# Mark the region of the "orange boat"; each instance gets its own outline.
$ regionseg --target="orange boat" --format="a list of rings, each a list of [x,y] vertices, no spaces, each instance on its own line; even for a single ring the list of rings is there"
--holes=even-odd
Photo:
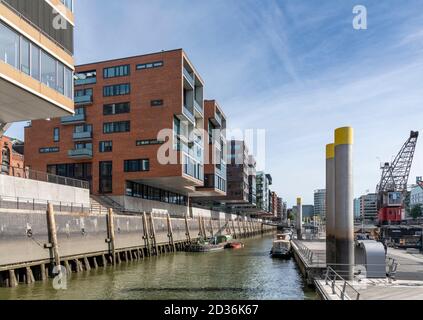
[[[225,249],[240,249],[244,247],[244,244],[240,242],[230,242],[225,245]]]

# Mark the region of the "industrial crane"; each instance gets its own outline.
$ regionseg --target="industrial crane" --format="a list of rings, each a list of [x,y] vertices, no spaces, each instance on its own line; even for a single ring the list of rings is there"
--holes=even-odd
[[[379,224],[399,224],[403,217],[404,205],[404,201],[407,191],[407,184],[419,134],[417,131],[411,131],[410,136],[401,149],[392,163],[385,163],[383,167],[381,167],[382,173],[381,179],[376,191],[378,198],[378,216]]]

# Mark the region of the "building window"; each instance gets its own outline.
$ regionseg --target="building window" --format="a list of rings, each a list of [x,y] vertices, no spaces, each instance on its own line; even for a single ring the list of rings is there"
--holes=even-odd
[[[102,153],[108,152],[112,152],[112,149],[113,145],[112,141],[101,141],[99,147],[99,151]]]
[[[130,130],[130,121],[121,121],[119,122],[104,123],[103,126],[103,133],[108,134],[112,133],[129,132]]]
[[[75,97],[92,96],[93,94],[93,89],[91,88],[86,88],[88,89],[84,89],[76,90],[75,93]]]
[[[41,148],[39,149],[39,153],[55,153],[59,152],[59,148],[57,147],[49,147],[45,148]]]
[[[157,145],[165,143],[162,141],[160,141],[156,139],[151,139],[149,140],[137,140],[136,142],[136,146],[140,146],[153,145]]]
[[[73,12],[73,0],[61,0],[61,1],[69,10]]]
[[[65,164],[47,165],[47,172],[51,174],[80,180],[89,181],[92,179],[92,167],[91,163],[77,163],[73,164]]]
[[[100,174],[99,185],[100,193],[110,193],[113,191],[112,184],[112,180],[113,166],[112,161],[106,161],[104,162],[100,162],[99,171],[100,169]]]
[[[151,100],[151,105],[152,107],[159,106],[163,106],[164,102],[163,100]]]
[[[54,128],[53,137],[54,135],[54,142],[59,142],[60,140],[60,128]]]
[[[103,115],[113,115],[118,114],[129,113],[130,111],[130,105],[127,101],[126,103],[108,104],[103,106]]]
[[[141,70],[155,68],[162,67],[164,65],[163,61],[157,61],[155,62],[148,63],[142,64],[138,64],[136,67],[137,70]]]
[[[63,94],[64,92],[62,84],[67,84],[66,93],[73,90],[73,81],[69,82],[65,81],[64,74],[72,74],[71,70],[60,63],[54,58],[27,39],[17,33],[0,22],[0,34],[2,35],[0,39],[0,58],[1,60],[35,79],[35,80],[40,81],[49,87]],[[71,99],[72,99],[72,95],[64,95]]]
[[[125,160],[124,163],[124,171],[127,172],[134,172],[149,171],[150,167],[149,166],[149,160],[147,159],[139,159],[137,160]]]
[[[106,78],[112,78],[117,77],[128,76],[130,73],[130,65],[124,65],[120,66],[117,66],[103,69],[103,77]]]
[[[103,96],[106,97],[113,96],[126,95],[130,93],[130,84],[119,84],[117,85],[105,86],[103,89]]]
[[[177,205],[181,205],[186,206],[188,202],[188,198],[186,196],[175,193],[165,190],[145,185],[129,181],[127,181],[126,186],[126,194],[127,196],[140,198],[154,201],[158,201]]]
[[[93,150],[93,145],[90,141],[89,143],[83,142],[77,142],[79,143],[75,143],[75,150],[80,150],[84,149]]]

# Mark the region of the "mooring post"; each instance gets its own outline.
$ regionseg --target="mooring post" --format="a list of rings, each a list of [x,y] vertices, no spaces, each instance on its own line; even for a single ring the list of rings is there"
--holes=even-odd
[[[191,242],[190,231],[187,217],[188,213],[186,213],[185,218],[185,223],[186,233],[187,241],[190,243]]]
[[[298,240],[302,240],[302,224],[303,226],[302,219],[302,198],[298,197],[297,200],[297,213],[296,220],[297,234],[297,238]]]
[[[113,215],[114,217],[113,209],[109,207],[107,217],[108,235],[109,253],[112,257],[112,264],[116,266],[116,261],[115,242],[115,238],[114,219]]]
[[[144,236],[145,244],[147,251],[147,255],[150,256],[151,256],[150,238],[149,226],[148,221],[146,216],[146,212],[143,212],[143,220]]]
[[[335,144],[328,144],[326,147],[326,262],[328,266],[332,266],[332,268],[336,261],[336,257],[335,232]]]
[[[11,269],[13,270],[9,270],[9,281],[8,286],[14,288],[12,287],[16,287],[18,286],[18,282],[16,277],[15,270]]]
[[[167,213],[167,220],[168,228],[170,243],[172,247],[174,252],[176,252],[176,247],[174,241],[173,233],[173,229],[171,221],[170,215],[171,214]]]
[[[353,202],[353,178],[352,161],[353,129],[350,127],[343,127],[335,130],[335,221],[336,255],[336,261],[338,272],[342,276],[347,280],[353,280],[354,258],[354,225]]]
[[[214,236],[213,225],[212,219],[211,217],[209,221],[210,229],[210,233],[212,237]]]
[[[238,238],[237,237],[235,226],[234,220],[231,218],[232,226],[233,234],[234,238]]]
[[[158,247],[156,239],[156,236],[155,227],[153,214],[151,211],[150,216],[150,217],[152,233],[153,244],[155,249],[156,255],[159,255]]]
[[[48,224],[49,238],[51,245],[52,254],[53,256],[54,264],[58,269],[59,267],[58,271],[60,272],[60,257],[59,253],[57,235],[57,231],[55,217],[54,208],[52,203],[48,204],[47,214]]]
[[[46,269],[45,265],[43,262],[40,266],[40,273],[41,281],[43,281],[43,282],[47,280]]]

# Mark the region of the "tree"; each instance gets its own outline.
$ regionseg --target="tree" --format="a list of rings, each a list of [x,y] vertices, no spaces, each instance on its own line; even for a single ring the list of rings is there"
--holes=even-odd
[[[414,205],[411,209],[411,216],[415,219],[421,217],[423,215],[423,211],[421,205]]]

